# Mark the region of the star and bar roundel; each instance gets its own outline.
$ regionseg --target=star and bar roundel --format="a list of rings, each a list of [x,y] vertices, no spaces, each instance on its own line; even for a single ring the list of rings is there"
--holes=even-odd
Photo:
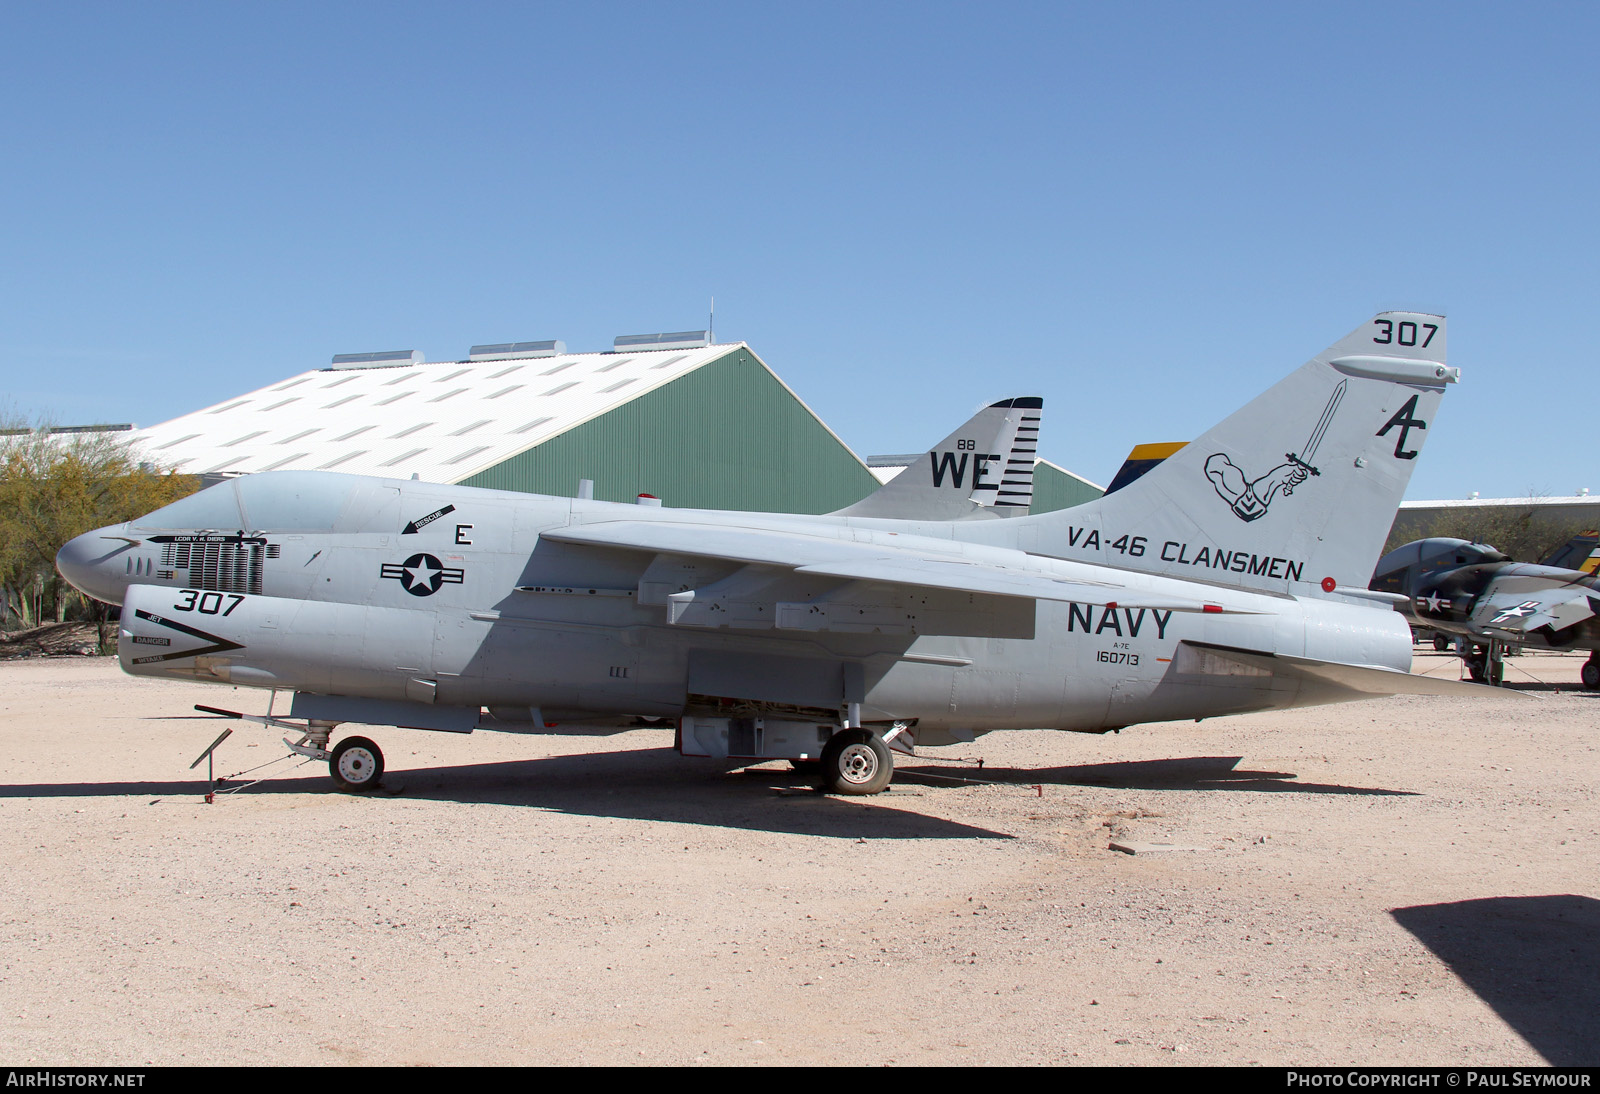
[[[381,565],[382,578],[399,580],[403,588],[412,595],[422,597],[434,595],[445,584],[462,584],[464,577],[464,569],[446,567],[436,555],[420,552],[410,556],[402,564],[388,563]]]

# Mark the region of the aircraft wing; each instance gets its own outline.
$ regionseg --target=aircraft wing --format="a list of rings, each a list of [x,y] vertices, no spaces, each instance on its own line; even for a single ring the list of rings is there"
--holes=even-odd
[[[906,546],[878,541],[863,542],[774,529],[651,521],[617,521],[556,529],[542,534],[542,538],[565,543],[703,557],[744,564],[782,568],[799,573],[886,585],[1032,600],[1048,600],[1164,610],[1240,614],[1238,610],[1194,599],[1136,594],[1113,582],[1056,577],[1042,563],[1031,569],[994,558],[966,558],[957,552],[974,548],[952,542],[948,555],[916,537],[905,537]],[[986,553],[1028,557],[1017,552],[981,549]]]
[[[1564,580],[1559,577],[1511,573],[1494,578],[1475,601],[1470,619],[1472,624],[1487,631],[1500,631],[1516,638],[1547,625],[1553,630],[1563,630],[1600,613],[1600,596],[1594,588],[1575,580]],[[1575,578],[1584,576],[1574,572]]]

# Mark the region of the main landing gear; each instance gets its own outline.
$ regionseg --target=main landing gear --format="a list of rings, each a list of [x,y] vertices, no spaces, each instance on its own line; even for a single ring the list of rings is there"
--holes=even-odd
[[[747,760],[783,759],[825,793],[857,796],[876,794],[888,788],[893,776],[895,751],[914,756],[914,722],[896,722],[868,727],[799,719],[793,716],[772,719],[764,716],[731,717],[690,715],[679,719],[676,746],[682,755]]]
[[[1583,665],[1580,672],[1580,676],[1583,687],[1588,690],[1600,690],[1600,661],[1594,653]]]
[[[1472,645],[1463,656],[1468,673],[1472,681],[1497,686],[1502,685],[1504,672],[1504,646],[1499,640],[1491,639],[1487,645]]]
[[[822,752],[819,779],[820,788],[826,792],[849,795],[874,795],[888,787],[893,775],[893,757],[882,737],[864,729],[845,729],[830,737]]]

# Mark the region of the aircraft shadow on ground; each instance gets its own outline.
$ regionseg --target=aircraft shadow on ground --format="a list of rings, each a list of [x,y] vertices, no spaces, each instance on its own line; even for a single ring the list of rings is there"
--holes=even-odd
[[[1295,773],[1237,769],[1242,757],[1191,757],[1032,769],[986,766],[980,771],[974,767],[919,767],[908,765],[897,768],[896,778],[942,784],[966,781],[1028,784],[1103,786],[1120,789],[1249,791],[1279,793],[1411,796],[1411,791],[1299,782]]]
[[[401,796],[405,798],[539,808],[576,815],[673,822],[784,833],[883,839],[966,838],[1011,838],[1008,834],[909,812],[893,793],[868,799],[833,797],[814,792],[804,775],[771,767],[732,771],[708,761],[686,760],[670,748],[591,753],[485,764],[389,770],[374,797]],[[0,798],[120,796],[193,800],[207,790],[204,778],[164,781],[0,785]],[[314,763],[300,770],[316,773],[280,776],[239,790],[239,794],[338,794],[322,763]]]
[[[1600,901],[1582,895],[1502,897],[1394,909],[1391,913],[1398,923],[1417,937],[1552,1066],[1592,1066],[1600,1054],[1600,953],[1594,940],[1600,936]]]

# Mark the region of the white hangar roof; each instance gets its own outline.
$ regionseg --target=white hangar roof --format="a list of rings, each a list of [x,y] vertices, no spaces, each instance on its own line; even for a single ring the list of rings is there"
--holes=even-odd
[[[237,474],[282,469],[325,470],[445,482],[459,482],[746,345],[735,343],[681,350],[657,349],[431,363],[359,362],[314,370],[136,432],[142,454],[186,474]]]

